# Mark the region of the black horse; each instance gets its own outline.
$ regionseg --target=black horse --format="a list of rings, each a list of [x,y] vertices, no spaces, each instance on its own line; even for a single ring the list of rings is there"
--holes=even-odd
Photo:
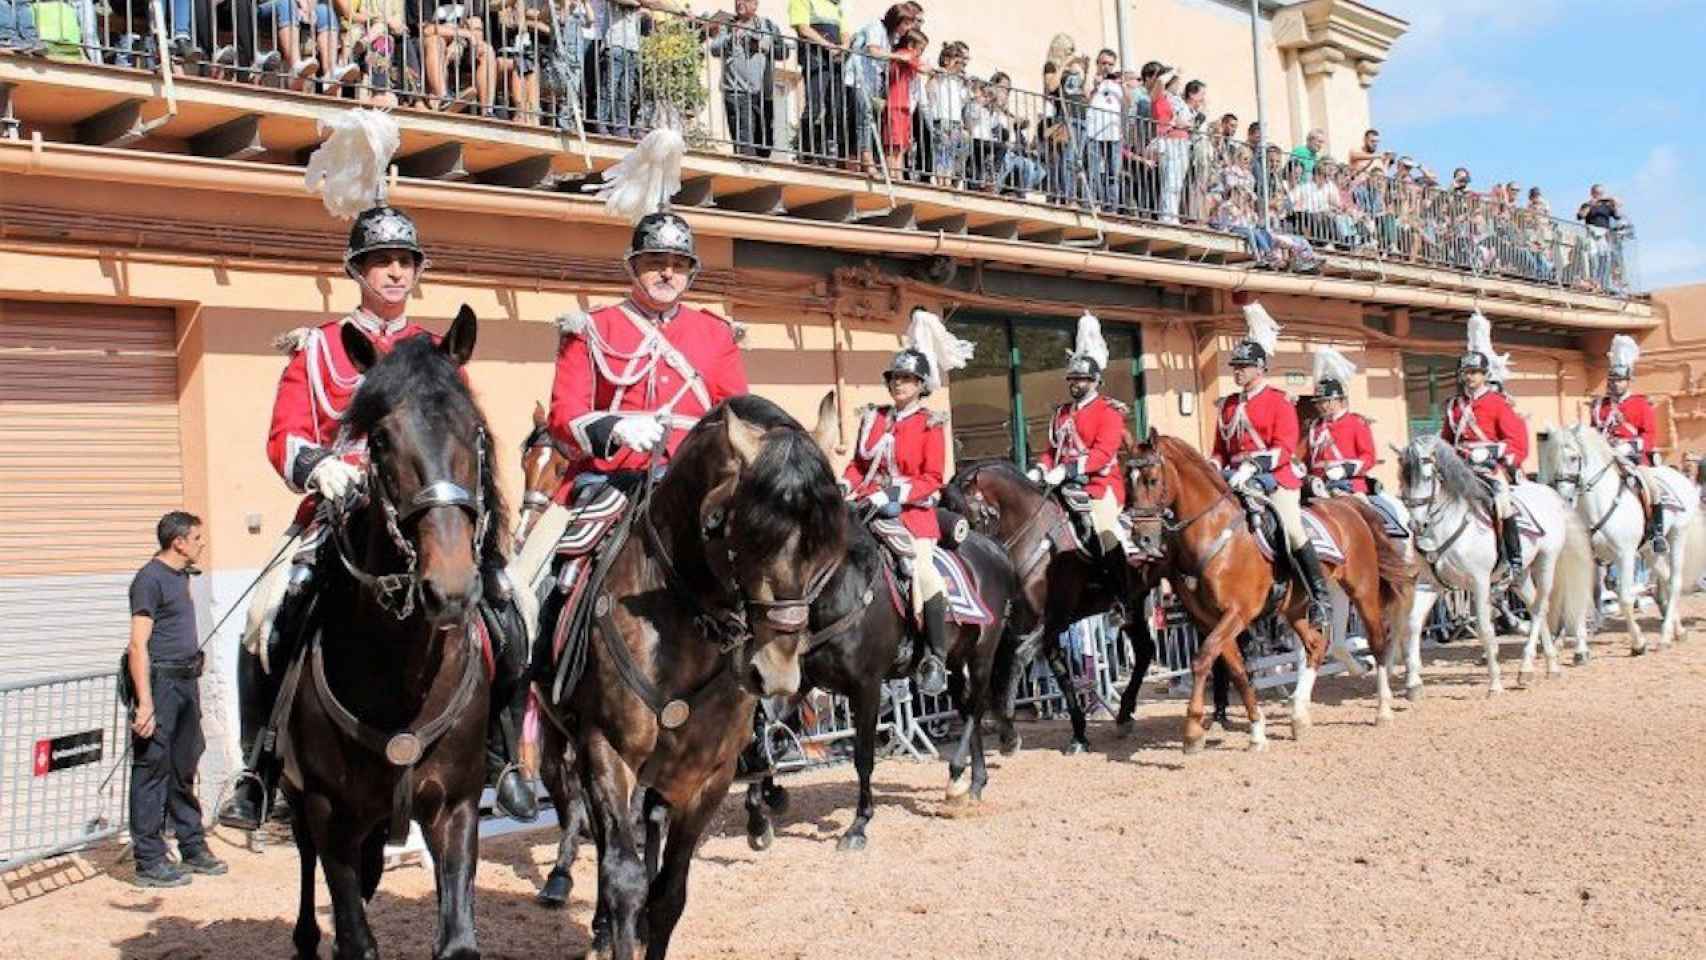
[[[292,803],[301,867],[300,906],[293,939],[300,956],[314,956],[321,935],[315,917],[315,866],[321,861],[333,900],[336,958],[375,958],[378,950],[363,907],[379,885],[386,837],[418,821],[433,856],[438,906],[437,958],[477,958],[473,897],[489,680],[474,611],[480,596],[479,550],[489,537],[501,537],[504,513],[493,479],[490,433],[459,371],[475,349],[476,319],[465,305],[439,346],[426,337],[406,339],[381,359],[366,338],[344,327],[343,348],[365,377],[344,422],[350,436],[365,438],[371,458],[365,502],[336,513],[326,549],[338,558],[327,564],[310,622],[316,626],[290,667],[281,693],[283,786]]]
[[[875,758],[876,736],[884,680],[911,676],[923,646],[891,599],[880,545],[862,523],[855,522],[846,561],[817,602],[812,605],[810,617],[813,633],[804,652],[802,694],[815,687],[848,697],[855,726],[855,766],[860,784],[856,817],[837,843],[840,850],[859,850],[867,846],[866,828],[875,811],[871,780]],[[1003,549],[987,537],[973,532],[955,551],[970,569],[993,620],[984,626],[950,624],[949,691],[965,722],[961,737],[949,766],[948,802],[979,801],[988,778],[980,727],[994,691],[1005,691],[1007,674],[1013,670],[1014,645],[1006,628],[1006,614],[1017,586],[1014,571]],[[774,835],[769,810],[786,808],[786,791],[768,775],[749,784],[746,802],[749,841],[755,849],[767,849]],[[964,778],[969,763],[970,783]]]
[[[600,859],[595,935],[617,960],[631,960],[643,939],[650,960],[663,958],[684,906],[693,849],[732,783],[738,753],[749,737],[757,695],[793,695],[800,686],[800,646],[808,628],[808,611],[846,552],[848,517],[832,470],[815,437],[768,400],[745,395],[716,406],[687,434],[661,480],[629,512],[632,531],[590,586],[595,613],[591,627],[564,647],[585,658],[576,678],[546,692],[548,719],[569,742],[561,764],[579,775],[551,778],[571,809],[583,795]]]
[[[1074,551],[1058,551],[1053,543],[1071,526],[1065,508],[1008,460],[984,460],[959,471],[943,491],[943,506],[966,516],[979,531],[998,541],[1008,554],[1017,573],[1019,603],[1015,605],[1010,628],[1025,634],[1016,654],[1017,666],[1000,701],[999,723],[1011,729],[1016,687],[1025,666],[1041,651],[1065,700],[1072,725],[1072,738],[1064,752],[1078,754],[1089,749],[1085,711],[1076,696],[1059,637],[1073,622],[1108,612],[1118,604],[1125,605],[1124,632],[1134,653],[1133,675],[1122,697],[1118,719],[1123,727],[1130,721],[1140,686],[1157,650],[1141,605],[1159,579],[1157,569],[1129,570],[1122,555],[1092,560]],[[1003,745],[1004,752],[1017,747],[1015,741]]]

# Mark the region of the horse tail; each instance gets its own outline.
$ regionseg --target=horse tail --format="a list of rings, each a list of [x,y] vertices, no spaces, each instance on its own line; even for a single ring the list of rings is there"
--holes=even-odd
[[[1573,631],[1586,622],[1594,600],[1597,570],[1586,525],[1576,511],[1566,512],[1564,545],[1556,561],[1548,605],[1548,624],[1555,634],[1567,629]]]
[[[1706,504],[1695,513],[1693,522],[1684,534],[1685,538],[1681,589],[1686,593],[1694,591],[1702,575],[1706,575]]]
[[[1396,616],[1407,616],[1417,577],[1416,562],[1385,531],[1385,520],[1375,508],[1366,502],[1355,498],[1343,498],[1343,502],[1351,504],[1367,526],[1375,547],[1382,611],[1397,611]],[[1395,621],[1389,620],[1388,627]]]

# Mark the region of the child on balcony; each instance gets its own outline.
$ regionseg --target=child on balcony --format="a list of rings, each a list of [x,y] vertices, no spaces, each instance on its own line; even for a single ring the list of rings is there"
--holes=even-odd
[[[890,173],[903,169],[904,159],[912,145],[912,110],[918,96],[923,55],[928,43],[927,36],[914,27],[901,37],[888,64],[887,91],[884,130],[884,146]]]

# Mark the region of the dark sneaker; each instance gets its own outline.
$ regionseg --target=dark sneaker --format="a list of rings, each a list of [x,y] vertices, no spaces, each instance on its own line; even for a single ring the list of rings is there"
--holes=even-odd
[[[539,814],[536,793],[528,779],[519,767],[509,766],[500,773],[494,786],[494,807],[498,813],[519,821],[532,822]]]
[[[177,34],[171,41],[169,49],[172,57],[185,62],[196,62],[203,59],[203,55],[190,36],[183,34]]]
[[[156,888],[177,887],[190,884],[190,878],[169,862],[162,861],[148,866],[138,866],[133,882],[136,886]]]
[[[214,876],[223,875],[228,872],[228,864],[214,856],[206,847],[191,853],[183,853],[181,857],[181,868],[191,873]]]
[[[919,664],[916,675],[919,691],[925,695],[934,696],[942,694],[947,688],[947,673],[941,658],[933,653],[927,653]]]

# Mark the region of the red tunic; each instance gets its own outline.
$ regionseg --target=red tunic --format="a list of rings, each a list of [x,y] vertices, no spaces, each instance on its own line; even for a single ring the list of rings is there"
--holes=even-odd
[[[388,352],[396,343],[408,337],[431,333],[411,322],[399,319],[388,326],[365,315],[354,314],[304,332],[279,381],[267,444],[267,455],[273,466],[294,492],[302,493],[307,477],[297,461],[304,451],[332,447],[339,439],[340,423],[363,378],[345,353],[340,328],[346,321],[365,333],[380,353]],[[365,460],[365,449],[344,452],[344,459],[359,466]]]
[[[1358,493],[1368,493],[1366,475],[1374,466],[1376,459],[1374,440],[1369,422],[1358,414],[1346,412],[1333,419],[1320,418],[1311,426],[1304,457],[1311,475],[1326,479],[1328,468],[1337,465],[1343,468],[1352,490]]]
[[[1253,454],[1269,454],[1274,465],[1272,472],[1276,482],[1287,490],[1301,487],[1301,476],[1292,459],[1300,438],[1300,426],[1293,404],[1283,392],[1264,384],[1255,394],[1246,396],[1242,391],[1221,399],[1212,459],[1222,467],[1237,466]]]
[[[576,460],[557,495],[560,501],[568,495],[573,478],[580,473],[646,469],[652,458],[614,442],[610,433],[620,413],[666,413],[669,427],[662,456],[666,463],[692,426],[717,403],[749,392],[741,354],[730,323],[716,315],[680,306],[660,323],[650,320],[629,301],[593,311],[583,330],[562,336],[557,356],[548,427],[553,437],[570,448]]]
[[[1112,490],[1117,503],[1124,506],[1125,490],[1117,474],[1117,459],[1125,428],[1125,421],[1121,406],[1099,394],[1093,394],[1083,402],[1062,404],[1057,407],[1050,430],[1050,448],[1038,459],[1045,469],[1076,463],[1079,472],[1089,478],[1085,485],[1086,492],[1094,499],[1100,499],[1104,491]]]
[[[1453,445],[1467,460],[1472,449],[1480,444],[1505,443],[1504,463],[1511,470],[1517,470],[1527,457],[1528,446],[1526,425],[1503,394],[1488,388],[1477,397],[1471,398],[1461,393],[1451,398],[1446,407],[1440,436]]]
[[[940,530],[935,509],[945,470],[945,418],[916,403],[911,408],[898,414],[888,405],[872,408],[864,416],[857,436],[854,455],[843,474],[857,498],[892,487],[899,488],[902,510],[900,520],[915,537],[940,540]]]
[[[1590,408],[1590,417],[1593,426],[1604,434],[1609,441],[1632,445],[1644,463],[1649,459],[1656,441],[1656,413],[1646,395],[1630,394],[1619,400],[1608,395],[1597,398]]]

